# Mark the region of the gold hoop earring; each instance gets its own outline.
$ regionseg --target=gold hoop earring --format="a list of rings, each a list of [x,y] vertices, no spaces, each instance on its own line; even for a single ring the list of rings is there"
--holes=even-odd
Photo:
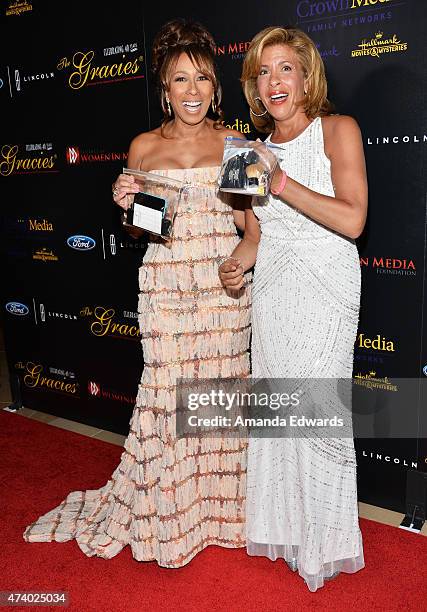
[[[250,106],[250,113],[253,115],[257,117],[261,117],[268,113],[267,108],[263,113],[259,114],[255,113]],[[261,101],[260,97],[255,97],[255,100],[259,100],[261,103]]]

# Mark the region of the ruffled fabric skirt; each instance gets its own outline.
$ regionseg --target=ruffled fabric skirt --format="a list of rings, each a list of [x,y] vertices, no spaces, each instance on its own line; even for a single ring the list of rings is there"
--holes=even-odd
[[[190,169],[162,171],[181,180],[190,182],[190,189],[181,203],[174,226],[174,237],[172,243],[154,242],[149,246],[139,273],[139,319],[145,363],[130,426],[120,463],[106,484],[101,489],[71,492],[60,505],[39,518],[25,530],[24,539],[29,542],[64,541],[74,539],[86,555],[112,558],[128,544],[136,561],[156,560],[163,567],[179,567],[185,565],[201,550],[211,544],[229,547],[245,546],[246,439],[239,438],[176,438],[176,378],[246,378],[249,374],[250,286],[237,297],[230,297],[221,286],[218,276],[218,263],[232,252],[238,241],[231,208],[216,195],[217,168]]]

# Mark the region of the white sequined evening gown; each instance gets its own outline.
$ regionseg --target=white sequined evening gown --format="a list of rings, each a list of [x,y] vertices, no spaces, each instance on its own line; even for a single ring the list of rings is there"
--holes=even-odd
[[[353,349],[357,331],[360,294],[360,269],[358,253],[354,242],[322,226],[279,199],[271,196],[253,200],[253,208],[262,229],[253,283],[252,352],[253,378],[352,378]],[[353,573],[364,567],[362,540],[358,522],[355,451],[352,438],[314,438],[250,438],[248,462],[247,519],[247,550],[250,555],[264,555],[273,560],[297,558],[298,570],[312,592],[323,586],[324,580],[337,571]],[[324,152],[322,121],[317,117],[297,138],[280,146],[280,164],[292,178],[316,192],[334,197],[329,161]]]

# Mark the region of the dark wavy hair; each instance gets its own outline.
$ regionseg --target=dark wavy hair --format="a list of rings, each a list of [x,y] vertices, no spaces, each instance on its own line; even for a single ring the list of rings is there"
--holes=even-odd
[[[169,76],[173,65],[182,53],[186,53],[196,68],[211,80],[214,88],[214,100],[216,108],[216,115],[214,127],[219,128],[224,117],[221,107],[222,91],[218,77],[215,58],[216,54],[216,46],[212,35],[199,23],[181,19],[176,19],[164,24],[155,37],[152,49],[152,69],[157,81],[157,85],[164,117],[162,126],[164,126],[173,118],[168,114],[166,102],[166,93],[169,89]]]

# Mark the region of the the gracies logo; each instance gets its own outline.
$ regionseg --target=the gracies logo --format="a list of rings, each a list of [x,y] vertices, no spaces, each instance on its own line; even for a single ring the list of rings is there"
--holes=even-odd
[[[75,395],[78,388],[78,384],[69,382],[51,377],[43,376],[43,366],[40,364],[36,364],[28,362],[25,368],[26,373],[23,377],[23,381],[26,387],[34,389],[35,388],[44,389],[64,393],[68,395]]]
[[[18,158],[19,146],[7,144],[2,146],[0,160],[0,175],[4,176],[8,176],[14,173],[32,173],[50,171],[54,168],[56,159],[56,154],[49,156],[38,154],[33,157]]]
[[[57,65],[57,70],[71,69],[71,73],[68,79],[68,84],[71,89],[78,90],[87,85],[92,85],[102,83],[113,82],[135,78],[144,78],[140,73],[143,60],[142,55],[124,62],[96,65],[94,49],[88,51],[78,51],[74,53],[71,61],[64,57],[60,59]]]
[[[80,315],[83,317],[89,317],[93,320],[90,325],[90,330],[92,334],[99,337],[106,336],[112,336],[117,338],[138,339],[140,336],[140,331],[138,326],[122,323],[114,319],[116,312],[114,308],[106,308],[102,306],[96,306],[93,310],[87,306],[81,310]]]

